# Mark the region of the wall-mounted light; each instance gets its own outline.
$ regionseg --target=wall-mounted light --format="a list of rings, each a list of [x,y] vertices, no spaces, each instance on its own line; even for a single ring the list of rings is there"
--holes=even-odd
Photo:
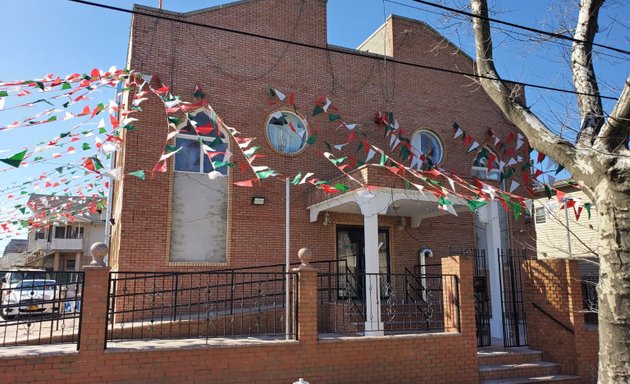
[[[323,226],[327,226],[331,223],[331,219],[329,214],[330,213],[326,211],[324,214],[323,221]]]
[[[400,219],[398,227],[399,231],[403,231],[405,229],[406,225],[406,220],[404,216],[403,215]]]
[[[265,198],[263,197],[252,197],[252,205],[264,205],[265,201]]]

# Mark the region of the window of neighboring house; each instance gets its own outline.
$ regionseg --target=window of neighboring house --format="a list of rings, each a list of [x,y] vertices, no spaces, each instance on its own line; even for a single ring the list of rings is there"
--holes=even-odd
[[[55,227],[55,233],[54,237],[58,239],[62,239],[65,238],[66,228],[67,227],[62,226],[59,226]]]
[[[40,240],[45,238],[45,230],[42,228],[40,228],[36,230],[35,235],[35,240]]]
[[[493,152],[486,148],[483,148],[475,157],[473,161],[471,173],[473,177],[490,180],[499,180],[501,172],[500,169],[500,165],[498,161],[498,158]],[[492,166],[490,170],[488,168],[489,161],[491,156],[493,157],[493,161]]]
[[[292,112],[282,111],[278,111],[271,115],[267,122],[266,133],[268,141],[273,148],[282,154],[287,155],[297,155],[305,148],[308,137],[308,132],[304,120]]]
[[[69,259],[65,260],[65,266],[64,271],[75,271],[76,264],[76,260],[74,259]]]
[[[429,169],[438,164],[442,161],[444,152],[443,147],[437,135],[430,131],[426,130],[419,130],[414,133],[411,139],[411,150],[414,155],[419,157],[422,153],[425,157],[425,162],[418,162],[418,169]]]
[[[175,147],[180,149],[175,155],[175,171],[201,173],[208,173],[215,170],[227,176],[227,165],[221,165],[216,170],[211,162],[221,163],[224,161],[224,154],[214,155],[211,161],[202,148],[204,144],[212,150],[208,152],[218,152],[220,153],[228,151],[228,141],[225,134],[213,123],[208,111],[202,110],[194,113],[191,116],[194,123],[187,123],[184,127],[180,129],[180,133],[175,137]]]
[[[73,238],[78,239],[82,239],[84,234],[84,228],[82,227],[78,227],[74,229],[74,231]]]
[[[544,223],[546,222],[546,218],[545,209],[544,207],[539,207],[535,208],[535,223]]]

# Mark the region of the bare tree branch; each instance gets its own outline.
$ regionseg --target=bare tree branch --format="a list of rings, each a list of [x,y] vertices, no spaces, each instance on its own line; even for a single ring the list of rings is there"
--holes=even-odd
[[[601,97],[599,97],[599,91],[592,60],[592,43],[598,30],[598,14],[604,0],[582,0],[574,37],[577,40],[585,41],[588,43],[574,42],[572,46],[571,63],[574,85],[577,91],[591,95],[577,95],[578,108],[582,118],[581,128],[578,137],[578,147],[590,147],[603,124],[604,120],[601,116],[603,112]]]
[[[612,152],[617,152],[621,149],[628,149],[630,133],[630,75],[626,80],[624,88],[615,106],[606,123],[600,132],[596,146],[602,146],[602,149]]]
[[[473,25],[476,44],[477,68],[477,73],[497,80],[492,80],[485,78],[480,79],[482,85],[486,92],[500,108],[505,115],[524,133],[533,147],[542,152],[549,155],[564,166],[574,175],[585,173],[576,161],[576,149],[574,145],[555,134],[534,114],[525,106],[519,104],[515,98],[511,98],[511,91],[500,79],[496,71],[493,60],[492,43],[489,22],[483,18],[488,18],[488,9],[486,0],[471,0],[472,13],[482,16],[482,18],[473,18]]]

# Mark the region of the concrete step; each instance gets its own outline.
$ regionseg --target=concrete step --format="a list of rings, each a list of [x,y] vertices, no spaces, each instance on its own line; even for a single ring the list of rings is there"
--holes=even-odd
[[[549,383],[576,384],[580,384],[580,377],[572,375],[543,375],[545,376],[523,377],[510,378],[496,379],[489,379],[481,380],[481,384],[526,384]]]
[[[540,351],[527,348],[519,348],[501,349],[490,347],[480,348],[477,353],[480,365],[487,365],[526,363],[541,361],[542,359],[542,352]]]
[[[488,364],[480,365],[479,368],[480,380],[491,379],[501,379],[523,377],[535,377],[553,375],[560,373],[560,368],[559,363],[543,361],[537,361],[535,362],[497,364]]]

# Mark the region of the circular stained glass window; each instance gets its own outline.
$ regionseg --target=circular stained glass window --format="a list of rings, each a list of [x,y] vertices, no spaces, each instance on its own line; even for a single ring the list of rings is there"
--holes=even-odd
[[[439,139],[433,132],[426,130],[415,131],[412,137],[411,144],[413,153],[417,156],[423,153],[426,159],[424,163],[420,165],[423,169],[429,169],[441,162],[443,157],[443,148]]]
[[[305,147],[308,137],[308,133],[305,122],[293,112],[279,111],[271,115],[267,123],[266,132],[267,139],[272,147],[279,152],[286,155],[295,155],[301,152]]]

